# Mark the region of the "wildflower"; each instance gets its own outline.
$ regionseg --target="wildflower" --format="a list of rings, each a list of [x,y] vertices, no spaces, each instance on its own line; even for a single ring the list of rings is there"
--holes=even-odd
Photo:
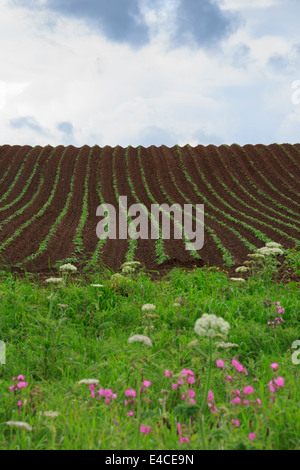
[[[122,268],[122,272],[126,274],[135,272],[135,268],[132,266],[125,266]]]
[[[187,382],[191,385],[195,383],[195,378],[192,376],[187,378]]]
[[[278,378],[274,380],[275,383],[278,388],[283,388],[284,386],[284,379],[282,377],[278,377]]]
[[[262,253],[255,253],[253,254],[248,254],[247,256],[254,259],[261,259],[261,260],[265,258],[264,254]]]
[[[132,389],[125,390],[125,396],[136,397],[136,391],[133,389]]]
[[[233,278],[233,277],[229,279],[235,282],[243,282],[241,283],[246,282],[245,279],[241,278],[240,278]]]
[[[240,272],[247,272],[248,270],[249,269],[245,266],[241,266],[237,268],[236,267],[235,272],[239,273]]]
[[[216,364],[218,368],[223,368],[224,364],[224,361],[220,359],[216,361]]]
[[[180,422],[178,422],[177,425],[177,431],[179,435],[180,439],[179,438],[179,443],[186,443],[190,440],[186,437],[182,436],[182,431],[181,427],[184,428],[186,427],[183,424],[182,426]]]
[[[143,311],[147,311],[156,310],[156,306],[153,304],[145,304],[143,305],[141,310]]]
[[[134,414],[134,413],[131,409],[128,413],[127,411],[127,415],[129,416],[133,416]]]
[[[283,253],[283,252],[280,248],[276,247],[270,247],[266,246],[256,250],[260,253],[258,254],[262,254],[266,256],[273,255],[282,255]]]
[[[77,268],[73,265],[69,263],[65,264],[61,266],[60,266],[59,270],[63,272],[77,272]]]
[[[51,277],[47,279],[46,278],[45,282],[50,283],[64,283],[64,280],[61,278],[57,278]]]
[[[78,382],[78,385],[84,384],[89,385],[97,385],[99,384],[99,380],[97,379],[83,379]]]
[[[214,399],[214,395],[212,391],[210,391],[212,390],[208,391],[207,402],[208,407],[209,407],[211,412],[214,413],[218,410],[217,409],[215,405]]]
[[[146,427],[148,426],[141,425],[140,428],[140,432],[144,434],[149,434],[151,429],[151,427]]]
[[[226,375],[226,380],[228,381],[232,381],[232,376],[228,375],[227,377]]]
[[[134,335],[128,339],[129,344],[130,343],[137,342],[141,342],[150,347],[152,346],[152,342],[150,338],[146,336],[142,335]]]
[[[220,331],[223,335],[227,335],[230,327],[229,323],[225,321],[222,317],[215,316],[217,315],[204,313],[201,318],[196,321],[194,329],[198,335],[203,336],[213,337]]]
[[[248,436],[249,440],[254,440],[256,436],[256,434],[254,433],[249,433]]]
[[[17,403],[17,406],[22,406],[22,404],[23,404],[21,400],[20,399]]]
[[[167,369],[165,369],[165,376],[170,377],[174,374]]]
[[[33,427],[28,424],[29,423],[18,421],[8,421],[5,423],[9,426],[13,426],[19,428],[23,428],[29,431],[32,431],[33,429]]]
[[[237,347],[240,345],[233,343],[217,342],[216,341],[215,346],[218,347],[226,349],[233,347]]]
[[[266,242],[266,247],[277,248],[283,247],[282,246],[282,245],[278,243],[274,242],[268,242],[267,244]]]
[[[232,419],[231,423],[236,426],[239,427],[240,425],[240,423],[238,419],[234,420],[235,419]]]
[[[188,369],[183,369],[181,372],[183,376],[187,376],[190,375],[194,376],[194,372],[192,370]]]
[[[147,388],[148,387],[151,385],[151,382],[146,380],[143,381],[143,386]]]
[[[277,371],[279,367],[280,366],[276,363],[271,363],[270,366],[274,371]]]
[[[24,381],[19,381],[19,382],[16,387],[20,389],[20,388],[24,388],[28,387],[28,383]]]
[[[241,399],[238,397],[236,397],[229,403],[233,404],[237,404],[241,402]]]
[[[249,386],[245,386],[243,390],[243,393],[247,395],[251,395],[254,391],[254,388],[252,386],[248,385]]]

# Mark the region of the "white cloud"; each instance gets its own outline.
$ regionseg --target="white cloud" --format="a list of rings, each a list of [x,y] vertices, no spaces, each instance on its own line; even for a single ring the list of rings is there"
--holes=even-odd
[[[170,47],[169,39],[174,30],[172,19],[174,4],[170,1],[157,3],[162,6],[156,11],[151,0],[144,3],[145,18],[150,32],[151,42],[137,51],[126,44],[112,42],[78,18],[65,17],[43,10],[31,11],[25,8],[12,9],[10,1],[0,4],[0,60],[2,65],[0,79],[0,134],[6,139],[0,143],[54,145],[70,143],[74,145],[143,145],[143,138],[150,146],[151,132],[158,143],[171,142],[183,144],[234,142],[247,143],[277,141],[279,128],[283,137],[297,135],[296,124],[298,117],[293,117],[293,105],[287,97],[287,89],[292,81],[300,78],[293,76],[288,84],[285,72],[270,67],[268,60],[275,55],[286,55],[293,45],[288,34],[255,34],[255,22],[268,21],[268,13],[262,10],[277,3],[261,0],[259,5],[252,0],[251,14],[246,12],[248,0],[224,0],[223,7],[236,9],[243,13],[244,21],[238,31],[220,42],[221,49],[209,52],[183,44],[176,49]],[[264,127],[258,122],[264,118]]]

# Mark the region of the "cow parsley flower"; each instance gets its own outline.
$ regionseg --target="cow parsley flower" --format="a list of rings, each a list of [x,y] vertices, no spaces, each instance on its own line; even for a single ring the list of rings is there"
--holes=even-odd
[[[153,304],[145,304],[143,305],[141,310],[144,311],[149,311],[156,310],[156,306]]]
[[[141,342],[148,346],[152,347],[152,342],[150,338],[146,336],[142,335],[134,335],[128,339],[129,344],[130,343],[137,342]]]
[[[218,317],[214,314],[209,314],[205,313],[196,321],[194,329],[197,334],[201,336],[207,336],[213,338],[219,333],[220,333],[226,336],[228,333],[230,327],[229,323],[225,321],[222,317]]]
[[[77,272],[77,268],[73,265],[69,263],[65,264],[61,266],[60,266],[59,270],[63,272]]]

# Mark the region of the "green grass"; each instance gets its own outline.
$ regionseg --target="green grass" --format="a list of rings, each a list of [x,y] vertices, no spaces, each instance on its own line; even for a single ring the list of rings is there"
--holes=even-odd
[[[234,284],[225,271],[213,268],[175,269],[159,281],[153,280],[143,269],[130,275],[123,284],[111,284],[109,270],[83,276],[72,274],[67,277],[63,286],[48,284],[29,274],[21,278],[4,270],[0,272],[0,338],[6,345],[6,363],[0,366],[0,435],[1,449],[149,449],[153,450],[190,449],[299,449],[299,380],[300,364],[292,363],[293,341],[300,340],[299,317],[299,283],[275,284],[269,278],[249,277],[245,284]],[[212,362],[209,364],[210,342],[208,337],[198,336],[194,330],[195,321],[204,313],[215,314],[230,323],[228,339],[212,338]],[[195,375],[196,405],[190,405],[180,398],[187,384],[175,390],[170,385],[180,377],[165,377],[166,369],[177,375],[184,369],[191,369]],[[118,396],[109,404],[92,396],[87,385],[79,385],[78,381],[88,378],[98,379],[101,388],[109,388]],[[230,405],[235,390],[251,384],[255,389],[249,400],[261,399],[261,404]],[[285,379],[284,388],[272,395],[267,384],[274,378],[270,363],[279,363],[278,375]],[[279,301],[284,309],[284,321],[275,331],[266,324],[274,315],[274,301]],[[138,392],[143,380],[151,381],[151,385],[130,404],[124,406],[125,390],[132,388]],[[28,385],[16,394],[8,389],[19,374],[23,374]],[[128,344],[128,338],[135,334],[147,335],[153,342],[152,348],[140,342]],[[213,391],[217,413],[210,413],[204,392],[207,388]],[[34,427],[32,431],[8,426],[6,421],[23,421]],[[249,375],[238,373],[230,363],[235,356],[246,369]],[[189,442],[180,444],[176,428],[179,421]],[[147,303],[155,304],[157,309],[146,317],[140,308]],[[238,345],[227,349],[216,347],[215,340],[231,342]],[[47,417],[40,413],[48,410],[60,412],[57,417]],[[151,426],[150,434],[140,433],[140,425]],[[217,359],[222,359],[228,371],[216,367]],[[223,379],[227,373],[235,377],[233,384]],[[91,287],[91,283],[103,284],[103,288]],[[178,296],[181,307],[172,306]],[[248,437],[249,433],[257,434],[252,442]],[[230,422],[239,419],[239,428]],[[134,412],[133,417],[126,414],[131,408]],[[206,380],[211,369],[210,384]],[[19,398],[24,405],[17,405]]]

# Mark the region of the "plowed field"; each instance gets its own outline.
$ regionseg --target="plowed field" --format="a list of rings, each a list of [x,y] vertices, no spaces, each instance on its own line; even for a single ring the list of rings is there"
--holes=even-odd
[[[116,271],[124,261],[139,260],[150,270],[163,270],[176,265],[189,267],[207,265],[230,269],[244,262],[248,254],[272,241],[282,244],[286,248],[293,247],[300,239],[300,144],[246,145],[242,147],[234,144],[230,146],[164,147],[109,147],[59,147],[0,146],[0,264],[35,272],[45,273],[65,262],[71,262],[83,270],[102,262]],[[194,224],[199,220],[195,205],[204,203],[204,246],[196,252],[186,251],[184,239],[174,239],[174,222],[171,216],[171,239],[165,239],[161,236],[157,239],[113,239],[99,240],[96,233],[96,227],[101,218],[95,214],[99,204],[112,204],[117,210],[117,233],[118,235],[119,196],[127,196],[127,206],[137,203],[144,204],[150,224],[151,204],[179,204],[183,209],[185,204],[194,204],[193,216]],[[131,217],[127,215],[128,224]]]

